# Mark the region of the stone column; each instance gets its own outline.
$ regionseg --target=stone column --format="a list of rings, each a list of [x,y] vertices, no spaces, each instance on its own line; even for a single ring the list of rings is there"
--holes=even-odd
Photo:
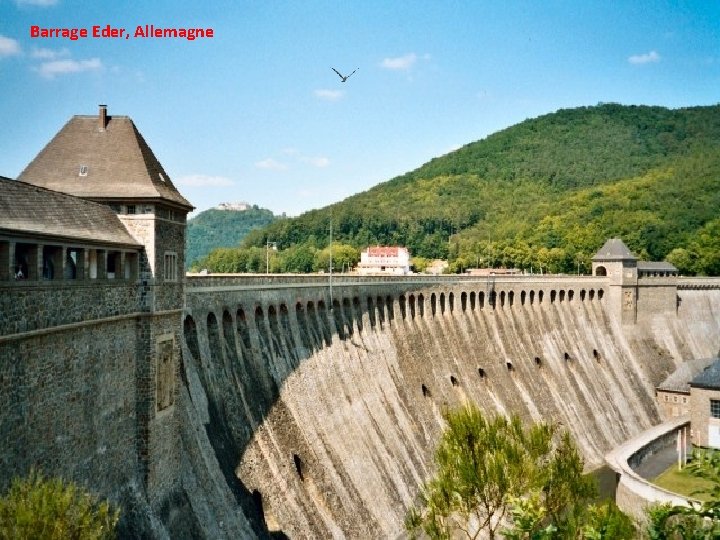
[[[0,241],[0,281],[7,281],[14,279],[15,271],[13,262],[15,249],[15,242],[9,241]]]

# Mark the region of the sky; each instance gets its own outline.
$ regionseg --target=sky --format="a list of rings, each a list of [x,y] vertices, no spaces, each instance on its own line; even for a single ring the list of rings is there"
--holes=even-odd
[[[679,1],[618,0],[614,1],[428,1],[218,1],[0,0],[0,176],[15,178],[74,114],[97,114],[98,104],[108,104],[108,114],[130,115],[179,190],[200,211],[224,202],[244,201],[290,215],[325,206],[411,170],[436,157],[522,121],[561,109],[607,102],[680,107],[720,103],[720,2],[715,0]],[[137,26],[163,28],[211,28],[214,37],[197,39],[135,37]],[[32,37],[31,27],[88,29],[88,38]],[[129,32],[129,39],[92,37],[94,25]],[[344,84],[332,68],[346,75],[358,69]]]

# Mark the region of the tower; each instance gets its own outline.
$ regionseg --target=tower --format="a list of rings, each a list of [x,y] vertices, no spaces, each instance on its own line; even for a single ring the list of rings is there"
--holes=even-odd
[[[186,216],[194,208],[178,191],[131,119],[126,116],[109,116],[105,105],[100,105],[98,116],[73,116],[19,176],[18,180],[109,206],[116,214],[131,237],[143,247],[139,257],[132,257],[121,251],[93,250],[81,254],[82,263],[77,266],[87,270],[87,278],[101,280],[105,283],[121,280],[134,282],[134,298],[123,300],[136,303],[135,332],[135,405],[137,462],[149,499],[159,501],[168,496],[177,486],[180,454],[175,403],[180,360],[181,316],[184,300],[183,286]],[[62,264],[63,257],[56,256],[56,264]]]

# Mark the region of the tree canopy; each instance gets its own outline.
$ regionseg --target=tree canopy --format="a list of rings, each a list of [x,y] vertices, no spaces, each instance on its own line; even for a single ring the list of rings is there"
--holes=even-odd
[[[591,530],[608,530],[610,524],[616,531],[601,538],[633,538],[634,529],[628,519],[618,512],[587,505],[597,492],[594,479],[583,474],[583,461],[569,433],[559,433],[553,425],[541,423],[525,427],[517,416],[507,417],[500,415],[488,418],[476,407],[468,406],[445,415],[447,424],[435,453],[435,475],[422,486],[418,504],[407,514],[406,527],[413,535],[420,531],[435,539],[451,538],[460,531],[473,540],[483,532],[492,540],[501,531],[505,538],[573,538]]]
[[[359,250],[375,244],[407,246],[413,256],[430,259],[448,258],[458,272],[471,265],[531,268],[555,272],[590,272],[590,258],[609,237],[620,237],[641,258],[672,261],[685,274],[720,275],[717,209],[720,205],[720,106],[696,107],[672,110],[660,107],[609,104],[564,110],[525,121],[430,161],[421,167],[323,209],[312,210],[296,218],[280,220],[246,235],[242,247],[262,247],[269,238],[282,250],[294,247],[325,248],[332,220],[334,238]]]

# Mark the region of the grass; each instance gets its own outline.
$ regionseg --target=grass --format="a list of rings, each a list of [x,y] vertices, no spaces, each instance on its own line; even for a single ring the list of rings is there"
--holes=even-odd
[[[660,487],[678,494],[694,498],[703,501],[707,501],[711,500],[709,493],[703,492],[712,489],[713,483],[712,481],[692,475],[686,467],[679,471],[675,462],[665,471],[653,480],[653,483]]]

